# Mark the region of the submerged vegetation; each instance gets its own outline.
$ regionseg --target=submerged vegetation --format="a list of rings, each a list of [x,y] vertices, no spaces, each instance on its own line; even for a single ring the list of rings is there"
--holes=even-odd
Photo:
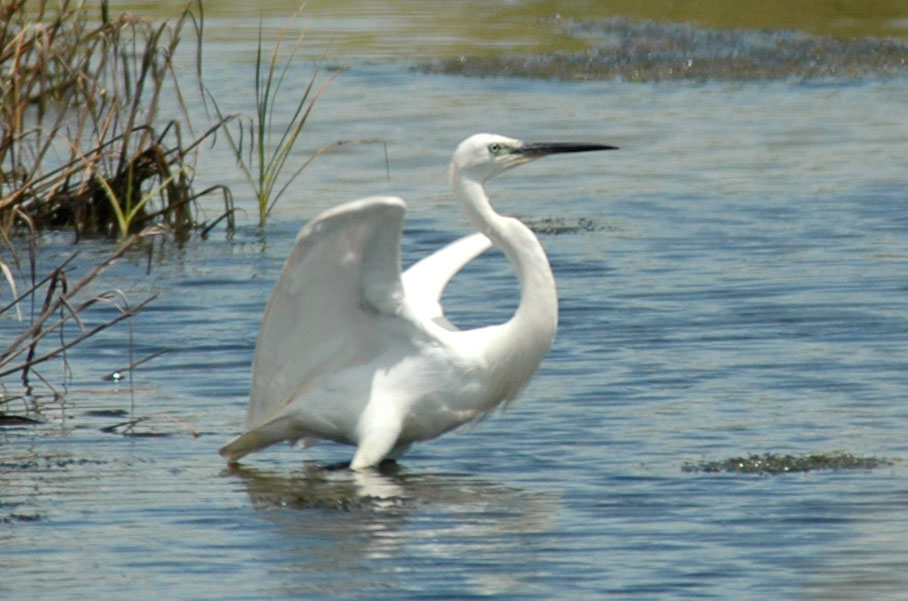
[[[683,472],[702,472],[711,473],[724,472],[769,475],[820,470],[868,470],[892,464],[890,460],[883,458],[858,456],[848,453],[821,453],[801,455],[765,453],[761,454],[752,454],[745,457],[733,457],[725,460],[704,462],[696,464],[686,463],[681,467]]]
[[[575,52],[562,51],[536,55],[470,56],[425,63],[420,68],[426,72],[480,76],[506,76],[583,81],[619,80],[637,82],[672,81],[729,81],[799,79],[809,80],[829,78],[842,79],[904,76],[908,71],[908,43],[900,39],[860,38],[836,38],[791,31],[744,29],[707,29],[689,24],[636,21],[621,16],[593,21],[555,20],[564,35],[588,41],[589,48]]]

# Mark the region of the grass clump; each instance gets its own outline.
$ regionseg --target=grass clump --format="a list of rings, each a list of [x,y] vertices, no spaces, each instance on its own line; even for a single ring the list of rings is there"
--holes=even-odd
[[[822,453],[803,455],[766,453],[762,454],[751,454],[745,457],[733,457],[725,460],[683,464],[681,471],[713,473],[722,472],[769,475],[820,470],[870,470],[881,466],[892,465],[892,461],[883,458],[858,456],[848,453]]]
[[[86,297],[95,277],[133,248],[150,248],[149,237],[165,233],[184,239],[193,231],[205,233],[225,219],[228,233],[234,230],[232,197],[225,185],[196,192],[193,188],[194,168],[202,144],[223,130],[255,192],[261,225],[282,194],[314,158],[343,141],[323,146],[295,166],[290,158],[316,101],[328,83],[317,87],[315,73],[298,100],[290,122],[279,136],[271,137],[277,100],[295,52],[281,64],[281,36],[269,62],[264,57],[260,30],[255,79],[255,116],[248,121],[222,113],[202,81],[202,0],[191,0],[173,21],[157,24],[126,14],[111,17],[107,0],[4,0],[0,5],[0,317],[22,325],[5,328],[0,347],[0,422],[23,423],[24,416],[9,416],[5,378],[18,377],[30,396],[33,382],[39,380],[58,393],[37,368],[51,359],[62,359],[66,372],[66,354],[72,346],[133,315],[152,299],[133,303],[117,289]],[[87,236],[117,239],[119,246],[77,281],[70,263],[79,252],[39,272],[38,249],[42,230],[74,231],[77,240]],[[206,107],[213,103],[218,113],[205,130],[195,134],[173,59],[185,34],[195,34],[195,83]],[[217,191],[224,197],[224,212],[210,223],[199,222],[198,197]],[[91,308],[103,303],[116,309],[113,317],[99,323]],[[239,122],[237,136],[226,125]]]
[[[250,119],[239,121],[238,135],[234,135],[229,127],[225,128],[225,134],[236,158],[237,163],[254,192],[258,208],[259,224],[263,225],[277,201],[315,156],[310,157],[295,169],[292,174],[281,177],[293,149],[324,86],[314,91],[317,72],[312,77],[296,103],[294,112],[276,142],[272,137],[275,106],[288,69],[301,41],[297,39],[290,57],[286,59],[282,67],[278,63],[287,29],[282,30],[267,65],[263,64],[262,26],[260,24],[256,58],[254,87],[255,93],[255,113]],[[223,114],[213,94],[209,92],[207,96],[219,117],[223,122],[231,118]]]
[[[218,124],[192,139],[189,117],[172,60],[188,23],[201,33],[201,2],[188,4],[173,23],[156,24],[125,14],[110,18],[106,0],[100,1],[100,11],[90,11],[84,2],[65,0],[53,5],[47,0],[11,0],[0,8],[0,140],[0,231],[7,235],[18,226],[73,229],[77,235],[100,235],[124,238],[152,224],[162,225],[182,235],[195,225],[191,206],[198,196],[192,190],[193,164],[199,144],[217,129]],[[178,118],[163,119],[160,115],[163,92],[176,99]]]
[[[8,0],[0,3],[0,315],[5,321],[0,349],[0,425],[28,423],[28,417],[10,412],[33,409],[34,385],[41,382],[58,398],[57,383],[41,374],[42,365],[61,360],[66,383],[67,353],[75,345],[138,313],[153,297],[134,302],[116,288],[98,294],[97,276],[127,253],[148,246],[148,237],[167,232],[181,238],[200,225],[194,214],[199,194],[193,190],[194,163],[201,144],[221,126],[220,122],[194,136],[173,61],[183,34],[191,28],[201,40],[202,9],[200,0],[189,3],[172,23],[154,24],[127,14],[111,17],[106,0],[94,3],[72,0]],[[40,232],[51,229],[71,230],[77,236],[111,237],[120,242],[105,259],[86,267],[78,278],[74,276],[78,250],[48,266],[38,259]],[[232,208],[228,190],[223,189],[229,230],[232,226]],[[25,393],[11,392],[6,383],[14,378],[21,380]],[[196,47],[197,75],[201,76],[201,44]],[[176,116],[164,118],[165,100]]]
[[[318,68],[314,71],[306,86],[294,101],[294,110],[288,121],[281,126],[275,126],[274,119],[278,103],[284,103],[282,91],[289,68],[300,50],[303,40],[302,32],[290,45],[290,52],[285,59],[281,59],[290,27],[298,16],[302,8],[282,27],[270,56],[266,57],[262,37],[263,28],[260,23],[254,75],[255,109],[252,115],[225,115],[212,92],[206,90],[205,99],[212,107],[220,122],[225,124],[223,130],[238,165],[255,196],[260,227],[265,225],[268,217],[278,201],[314,159],[330,150],[349,144],[371,144],[381,141],[373,139],[359,139],[339,140],[320,146],[303,159],[293,162],[294,150],[317,100],[341,71],[337,71],[318,86]],[[227,125],[230,120],[237,124],[234,131]]]

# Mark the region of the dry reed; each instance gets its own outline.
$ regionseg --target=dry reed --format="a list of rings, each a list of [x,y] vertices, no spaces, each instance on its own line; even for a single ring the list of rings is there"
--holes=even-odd
[[[191,130],[189,116],[172,60],[188,23],[201,34],[201,3],[197,0],[187,5],[174,22],[157,25],[125,14],[110,18],[106,0],[102,0],[100,14],[94,16],[84,3],[62,0],[52,8],[48,0],[14,0],[0,9],[0,169],[0,230],[7,234],[26,223],[36,228],[70,228],[78,235],[107,235],[122,239],[152,224],[164,225],[182,236],[196,225],[191,206],[198,196],[192,189],[193,165],[200,143],[214,133],[219,122],[190,141],[184,138]],[[179,115],[166,119],[161,116],[162,94],[174,99]],[[197,46],[197,60],[201,60],[201,42]]]
[[[153,24],[126,14],[111,18],[106,0],[90,6],[78,0],[6,0],[0,9],[0,317],[9,318],[6,338],[0,346],[0,423],[29,418],[10,414],[10,400],[21,396],[10,392],[9,378],[18,378],[30,399],[39,381],[58,396],[57,388],[38,369],[52,360],[62,361],[65,373],[67,352],[75,345],[138,313],[153,297],[133,302],[120,290],[89,294],[101,272],[128,252],[134,252],[149,236],[166,232],[181,239],[197,228],[204,234],[217,223],[225,222],[229,232],[233,227],[233,207],[228,189],[219,186],[198,193],[193,190],[194,164],[201,144],[223,124],[217,123],[194,135],[173,61],[183,34],[193,29],[196,36],[196,76],[201,77],[202,6],[200,0],[191,1],[173,23]],[[38,243],[43,229],[74,231],[75,237],[102,236],[120,240],[109,256],[74,281],[72,264],[79,251],[39,274]],[[213,190],[224,194],[225,212],[211,224],[198,223],[196,198]],[[107,318],[87,317],[86,311],[101,304],[114,308]],[[177,115],[164,118],[165,106]]]

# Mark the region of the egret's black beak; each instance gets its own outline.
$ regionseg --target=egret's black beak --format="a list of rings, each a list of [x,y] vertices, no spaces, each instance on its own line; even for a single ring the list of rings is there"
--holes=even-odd
[[[615,150],[619,148],[611,145],[593,144],[570,143],[527,143],[520,147],[515,149],[514,153],[526,156],[528,158],[536,158],[552,154],[565,153],[571,153],[595,151],[610,150]]]

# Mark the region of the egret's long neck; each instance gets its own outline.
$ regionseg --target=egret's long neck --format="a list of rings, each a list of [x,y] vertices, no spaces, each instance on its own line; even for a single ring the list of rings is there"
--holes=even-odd
[[[519,305],[513,317],[499,328],[485,350],[491,362],[503,365],[522,365],[529,373],[524,374],[510,373],[507,378],[514,381],[516,389],[507,395],[516,394],[535,369],[550,347],[557,326],[558,304],[555,282],[548,260],[542,246],[531,230],[517,219],[498,215],[490,204],[482,183],[465,177],[456,172],[452,174],[452,184],[465,212],[475,228],[487,235],[494,244],[503,250],[515,270],[521,293]],[[525,361],[511,362],[506,360],[516,354],[522,354]]]

